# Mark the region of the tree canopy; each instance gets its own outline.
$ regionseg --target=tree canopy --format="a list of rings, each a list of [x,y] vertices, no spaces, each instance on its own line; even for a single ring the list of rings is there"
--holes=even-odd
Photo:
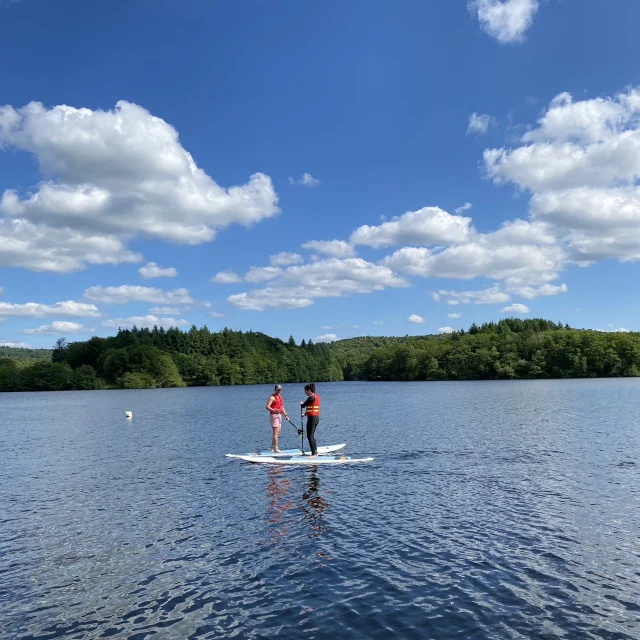
[[[360,337],[327,344],[303,340],[298,346],[292,336],[286,342],[257,332],[224,331],[214,332],[193,326],[188,331],[139,328],[120,330],[116,336],[68,343],[65,339],[59,339],[46,360],[26,357],[11,350],[8,357],[0,357],[0,391],[124,388],[154,388],[192,386],[234,385],[285,382],[360,380],[471,380],[633,376],[640,375],[640,333],[611,333],[574,329],[565,324],[545,320],[508,318],[443,335],[392,337]]]

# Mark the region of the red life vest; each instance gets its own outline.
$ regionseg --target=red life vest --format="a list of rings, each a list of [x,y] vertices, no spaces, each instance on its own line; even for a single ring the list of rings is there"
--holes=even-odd
[[[320,398],[318,394],[315,393],[311,396],[313,399],[312,403],[306,406],[306,416],[320,416]]]
[[[282,411],[283,407],[283,399],[281,395],[280,394],[276,396],[275,395],[273,401],[271,405],[271,409],[277,411]]]

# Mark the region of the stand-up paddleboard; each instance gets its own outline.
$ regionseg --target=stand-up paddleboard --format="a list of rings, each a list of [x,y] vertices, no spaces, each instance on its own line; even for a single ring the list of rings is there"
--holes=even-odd
[[[305,465],[328,464],[362,463],[374,460],[374,457],[360,458],[353,458],[349,456],[320,456],[312,458],[307,455],[303,456],[294,456],[286,458],[280,458],[264,456],[242,455],[237,456],[237,458],[254,463],[264,463],[286,465]]]
[[[257,457],[264,457],[275,458],[300,456],[305,455],[306,456],[310,455],[310,451],[303,454],[300,449],[287,449],[282,451],[279,453],[275,453],[271,451],[254,452],[243,454],[225,454],[225,457],[234,458]],[[341,444],[322,446],[318,446],[318,454],[328,454],[346,447],[345,443]]]

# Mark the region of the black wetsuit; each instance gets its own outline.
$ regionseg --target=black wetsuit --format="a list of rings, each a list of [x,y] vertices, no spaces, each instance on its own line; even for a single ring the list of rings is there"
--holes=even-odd
[[[309,443],[311,450],[312,455],[317,455],[317,448],[315,438],[315,430],[319,422],[319,416],[307,416],[306,431],[307,439]],[[304,407],[314,404],[314,395],[308,397],[302,405]]]

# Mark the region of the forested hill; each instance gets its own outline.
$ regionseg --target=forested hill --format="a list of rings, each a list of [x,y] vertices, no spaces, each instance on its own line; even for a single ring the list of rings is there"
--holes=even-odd
[[[640,333],[611,333],[574,329],[564,324],[541,319],[524,320],[512,318],[470,327],[450,334],[396,337],[360,337],[328,344],[315,344],[311,341],[296,343],[292,337],[287,342],[254,332],[245,333],[227,330],[215,333],[194,326],[187,332],[176,329],[144,329],[120,330],[116,336],[69,343],[62,339],[58,341],[48,361],[18,360],[14,349],[9,352],[9,358],[0,356],[0,390],[34,390],[128,388],[254,384],[258,383],[357,380],[480,380],[499,379],[640,376]]]
[[[35,349],[4,346],[0,345],[0,358],[6,358],[18,360],[41,361],[39,360],[50,361],[51,359],[52,349]]]

